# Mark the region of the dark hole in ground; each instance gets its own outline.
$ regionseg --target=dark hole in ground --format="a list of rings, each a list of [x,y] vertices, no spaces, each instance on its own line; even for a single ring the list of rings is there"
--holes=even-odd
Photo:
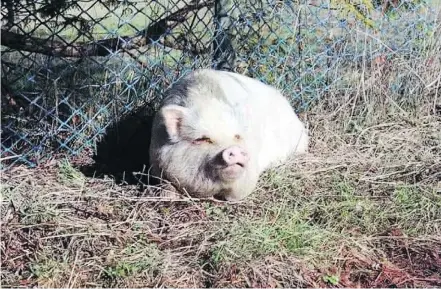
[[[107,175],[113,177],[117,184],[141,185],[154,184],[154,179],[147,178],[149,167],[149,156],[148,152],[150,143],[151,129],[154,114],[152,109],[146,106],[138,108],[134,111],[127,114],[108,128],[103,138],[97,144],[97,149],[92,164],[87,164],[79,165],[80,172],[89,177],[101,178]]]

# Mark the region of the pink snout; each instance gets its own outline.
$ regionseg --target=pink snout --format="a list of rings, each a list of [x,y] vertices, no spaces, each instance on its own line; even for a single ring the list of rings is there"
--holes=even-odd
[[[221,177],[226,181],[233,181],[239,178],[243,174],[245,170],[245,165],[249,162],[249,157],[246,151],[240,147],[236,146],[231,146],[223,151],[221,154],[221,159],[224,167],[221,170]]]
[[[247,152],[245,150],[238,146],[231,146],[223,151],[222,154],[222,158],[226,165],[229,166],[239,165],[241,167],[245,166],[249,159]]]

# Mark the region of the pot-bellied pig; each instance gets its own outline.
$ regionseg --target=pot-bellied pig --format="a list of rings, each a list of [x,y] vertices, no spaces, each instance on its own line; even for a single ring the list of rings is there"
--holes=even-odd
[[[283,163],[290,155],[308,153],[308,134],[304,125],[297,116],[287,99],[275,88],[255,79],[236,73],[206,69],[201,69],[192,72],[179,80],[166,91],[159,110],[154,117],[150,149],[151,175],[168,180],[177,190],[186,191],[190,196],[202,198],[217,196],[232,201],[242,200],[255,189],[260,174],[268,168]]]

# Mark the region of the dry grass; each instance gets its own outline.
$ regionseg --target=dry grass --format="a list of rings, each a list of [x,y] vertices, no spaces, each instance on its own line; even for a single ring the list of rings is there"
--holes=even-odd
[[[441,286],[441,123],[439,115],[419,114],[408,121],[409,116],[377,114],[376,122],[365,125],[358,120],[358,130],[349,129],[347,115],[316,106],[308,116],[313,139],[311,155],[270,171],[264,175],[256,192],[244,202],[235,204],[185,199],[163,200],[129,186],[118,186],[110,179],[87,179],[67,162],[53,162],[34,170],[17,168],[2,175],[2,285],[35,285],[48,287],[113,286],[233,287],[318,286]]]

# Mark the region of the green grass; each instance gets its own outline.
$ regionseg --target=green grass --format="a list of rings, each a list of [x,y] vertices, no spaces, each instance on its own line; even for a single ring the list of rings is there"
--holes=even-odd
[[[441,215],[441,199],[438,193],[434,190],[428,192],[418,187],[398,186],[387,195],[380,198],[370,196],[362,191],[357,191],[360,187],[349,185],[346,181],[329,183],[325,194],[314,194],[310,196],[303,196],[294,192],[288,185],[277,191],[278,201],[264,203],[258,218],[245,218],[238,221],[228,230],[228,237],[216,245],[213,256],[215,262],[226,261],[234,262],[240,261],[249,261],[268,254],[291,254],[321,260],[325,258],[329,259],[338,254],[338,249],[345,243],[349,246],[353,246],[367,236],[381,234],[393,227],[398,227],[406,236],[415,237],[433,234],[439,230]],[[279,184],[290,184],[289,176],[272,184],[271,179],[265,179],[265,184],[275,188],[280,188]]]
[[[84,186],[86,180],[83,174],[72,166],[69,162],[69,161],[65,160],[60,163],[59,170],[59,176],[60,182],[65,184],[68,185],[82,187]]]
[[[139,240],[138,242],[127,246],[119,252],[110,252],[108,258],[112,260],[110,264],[104,268],[102,274],[104,279],[123,279],[132,277],[137,275],[148,274],[152,274],[156,271],[160,270],[163,256],[160,250],[154,244],[150,244],[144,240]]]

